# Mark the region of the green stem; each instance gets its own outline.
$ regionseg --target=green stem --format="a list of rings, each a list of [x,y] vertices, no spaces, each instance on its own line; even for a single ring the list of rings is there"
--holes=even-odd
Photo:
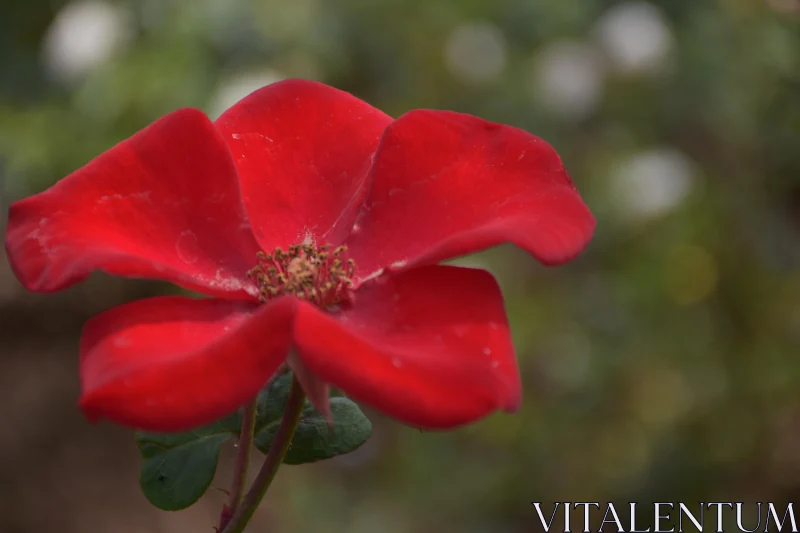
[[[222,533],[242,533],[265,495],[276,474],[289,447],[304,407],[305,395],[297,379],[293,378],[289,394],[281,422],[263,464],[256,477],[250,489],[244,497],[241,503]]]
[[[257,400],[252,400],[254,401],[246,406],[242,418],[242,426],[238,446],[238,453],[235,465],[233,485],[228,506],[228,512],[232,514],[235,513],[242,501],[244,494],[254,437],[256,418]]]

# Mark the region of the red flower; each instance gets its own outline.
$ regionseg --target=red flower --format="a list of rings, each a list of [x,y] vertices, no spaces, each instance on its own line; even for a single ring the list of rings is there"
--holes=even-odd
[[[157,297],[122,305],[93,318],[85,325],[80,345],[81,406],[86,415],[148,430],[184,430],[221,418],[252,399],[288,358],[312,400],[324,409],[328,385],[418,428],[448,428],[472,421],[497,409],[516,410],[521,398],[519,376],[500,291],[491,275],[481,270],[435,265],[440,261],[511,241],[550,266],[570,260],[586,246],[596,224],[552,147],[522,130],[451,112],[416,110],[394,120],[351,95],[315,82],[291,80],[264,87],[235,105],[214,123],[195,108],[175,111],[104,153],[51,188],[11,206],[5,244],[12,267],[26,289],[51,293],[83,280],[95,269],[122,276],[167,280],[212,298]]]

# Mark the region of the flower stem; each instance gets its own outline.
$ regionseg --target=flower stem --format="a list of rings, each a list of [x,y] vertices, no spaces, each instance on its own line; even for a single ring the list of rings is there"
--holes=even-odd
[[[245,491],[246,479],[250,461],[255,429],[257,403],[257,399],[255,399],[245,407],[242,419],[242,424],[240,436],[238,444],[238,453],[235,465],[233,485],[228,506],[228,513],[232,514],[235,513],[242,501]],[[222,528],[226,524],[221,524]]]
[[[242,533],[267,491],[276,474],[289,447],[304,407],[305,395],[295,376],[292,381],[289,394],[281,422],[262,466],[249,490],[246,494],[222,533]]]

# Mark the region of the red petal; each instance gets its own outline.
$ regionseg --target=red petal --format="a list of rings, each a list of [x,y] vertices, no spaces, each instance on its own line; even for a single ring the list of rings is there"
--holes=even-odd
[[[328,420],[329,424],[333,423],[332,413],[329,400],[330,392],[330,385],[326,382],[320,379],[308,370],[297,357],[296,354],[290,354],[288,361],[288,365],[297,379],[305,393],[310,403]]]
[[[295,325],[295,342],[301,362],[315,375],[341,389],[351,396],[413,426],[428,428],[449,428],[473,421],[499,408],[513,411],[518,407],[521,394],[519,376],[500,291],[493,277],[485,271],[445,266],[430,266],[380,278],[364,286],[357,292],[354,308],[331,315],[309,305],[299,305]]]
[[[300,80],[288,80],[269,85],[253,93],[232,107],[217,120],[216,125],[228,144],[238,166],[244,198],[256,236],[264,250],[269,250],[301,242],[307,238],[339,244],[349,232],[364,194],[366,179],[373,155],[383,131],[392,119],[380,111],[349,94],[316,82]]]
[[[164,279],[207,294],[229,296],[233,293],[256,292],[244,274],[255,262],[256,244],[249,227],[240,194],[236,170],[226,146],[206,116],[194,109],[183,109],[170,114],[102,154],[46,191],[13,204],[10,209],[6,246],[12,267],[23,285],[30,290],[44,292],[56,291],[82,280],[96,269],[123,276]]]
[[[261,307],[250,303],[211,299],[199,300],[177,297],[160,297],[138,301],[115,308],[95,317],[86,324],[82,335],[80,368],[83,393],[80,404],[89,419],[106,418],[123,425],[151,431],[183,431],[218,420],[254,398],[284,361],[291,344],[291,324],[296,303],[293,298],[279,299]]]
[[[386,266],[401,268],[435,262],[476,251],[505,242],[514,242],[544,263],[552,266],[570,260],[586,246],[594,230],[595,220],[581,199],[556,152],[544,141],[520,129],[491,123],[469,115],[440,111],[418,110],[404,115],[387,128],[376,156],[370,190],[353,234],[348,240],[352,257],[356,260],[361,278],[369,278]]]

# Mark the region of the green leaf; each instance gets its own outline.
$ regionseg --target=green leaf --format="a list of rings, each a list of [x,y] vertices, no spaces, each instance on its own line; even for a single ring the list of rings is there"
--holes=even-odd
[[[279,423],[287,402],[292,380],[292,373],[288,373],[277,376],[266,389],[262,391],[258,398],[255,430],[257,434],[267,426],[274,423]]]
[[[194,504],[207,490],[215,475],[221,446],[228,440],[237,439],[241,430],[242,416],[240,411],[212,424],[189,432],[175,434],[137,433],[136,438],[143,461],[140,476],[140,483],[143,493],[152,504],[163,510],[180,510]],[[324,417],[306,402],[295,436],[284,461],[287,464],[300,464],[319,460],[351,452],[365,442],[371,433],[371,424],[355,404],[344,397],[335,397],[330,400],[334,423],[330,430]],[[292,378],[292,374],[282,374],[275,379],[258,396],[255,427],[257,448],[266,454],[279,425],[287,400]]]
[[[203,432],[176,434],[137,434],[137,441],[144,461],[140,475],[140,485],[144,494],[153,505],[164,510],[180,510],[193,504],[204,494],[213,479],[216,470],[221,444],[234,437],[234,433],[227,432],[203,434]]]
[[[355,403],[345,397],[334,397],[329,400],[334,424],[330,426],[324,416],[309,405],[303,411],[294,437],[283,463],[296,465],[317,461],[352,452],[366,442],[372,431],[371,423]],[[279,427],[279,422],[272,422],[256,434],[255,446],[266,454]]]
[[[140,485],[144,494],[153,505],[163,510],[179,510],[191,506],[206,492],[215,474],[221,446],[228,440],[238,438],[241,430],[242,414],[237,412],[217,422],[190,432],[172,434],[150,433],[137,433],[136,438],[143,461],[140,476]],[[280,420],[291,382],[291,375],[281,375],[260,393],[257,406],[256,431],[269,424]]]

